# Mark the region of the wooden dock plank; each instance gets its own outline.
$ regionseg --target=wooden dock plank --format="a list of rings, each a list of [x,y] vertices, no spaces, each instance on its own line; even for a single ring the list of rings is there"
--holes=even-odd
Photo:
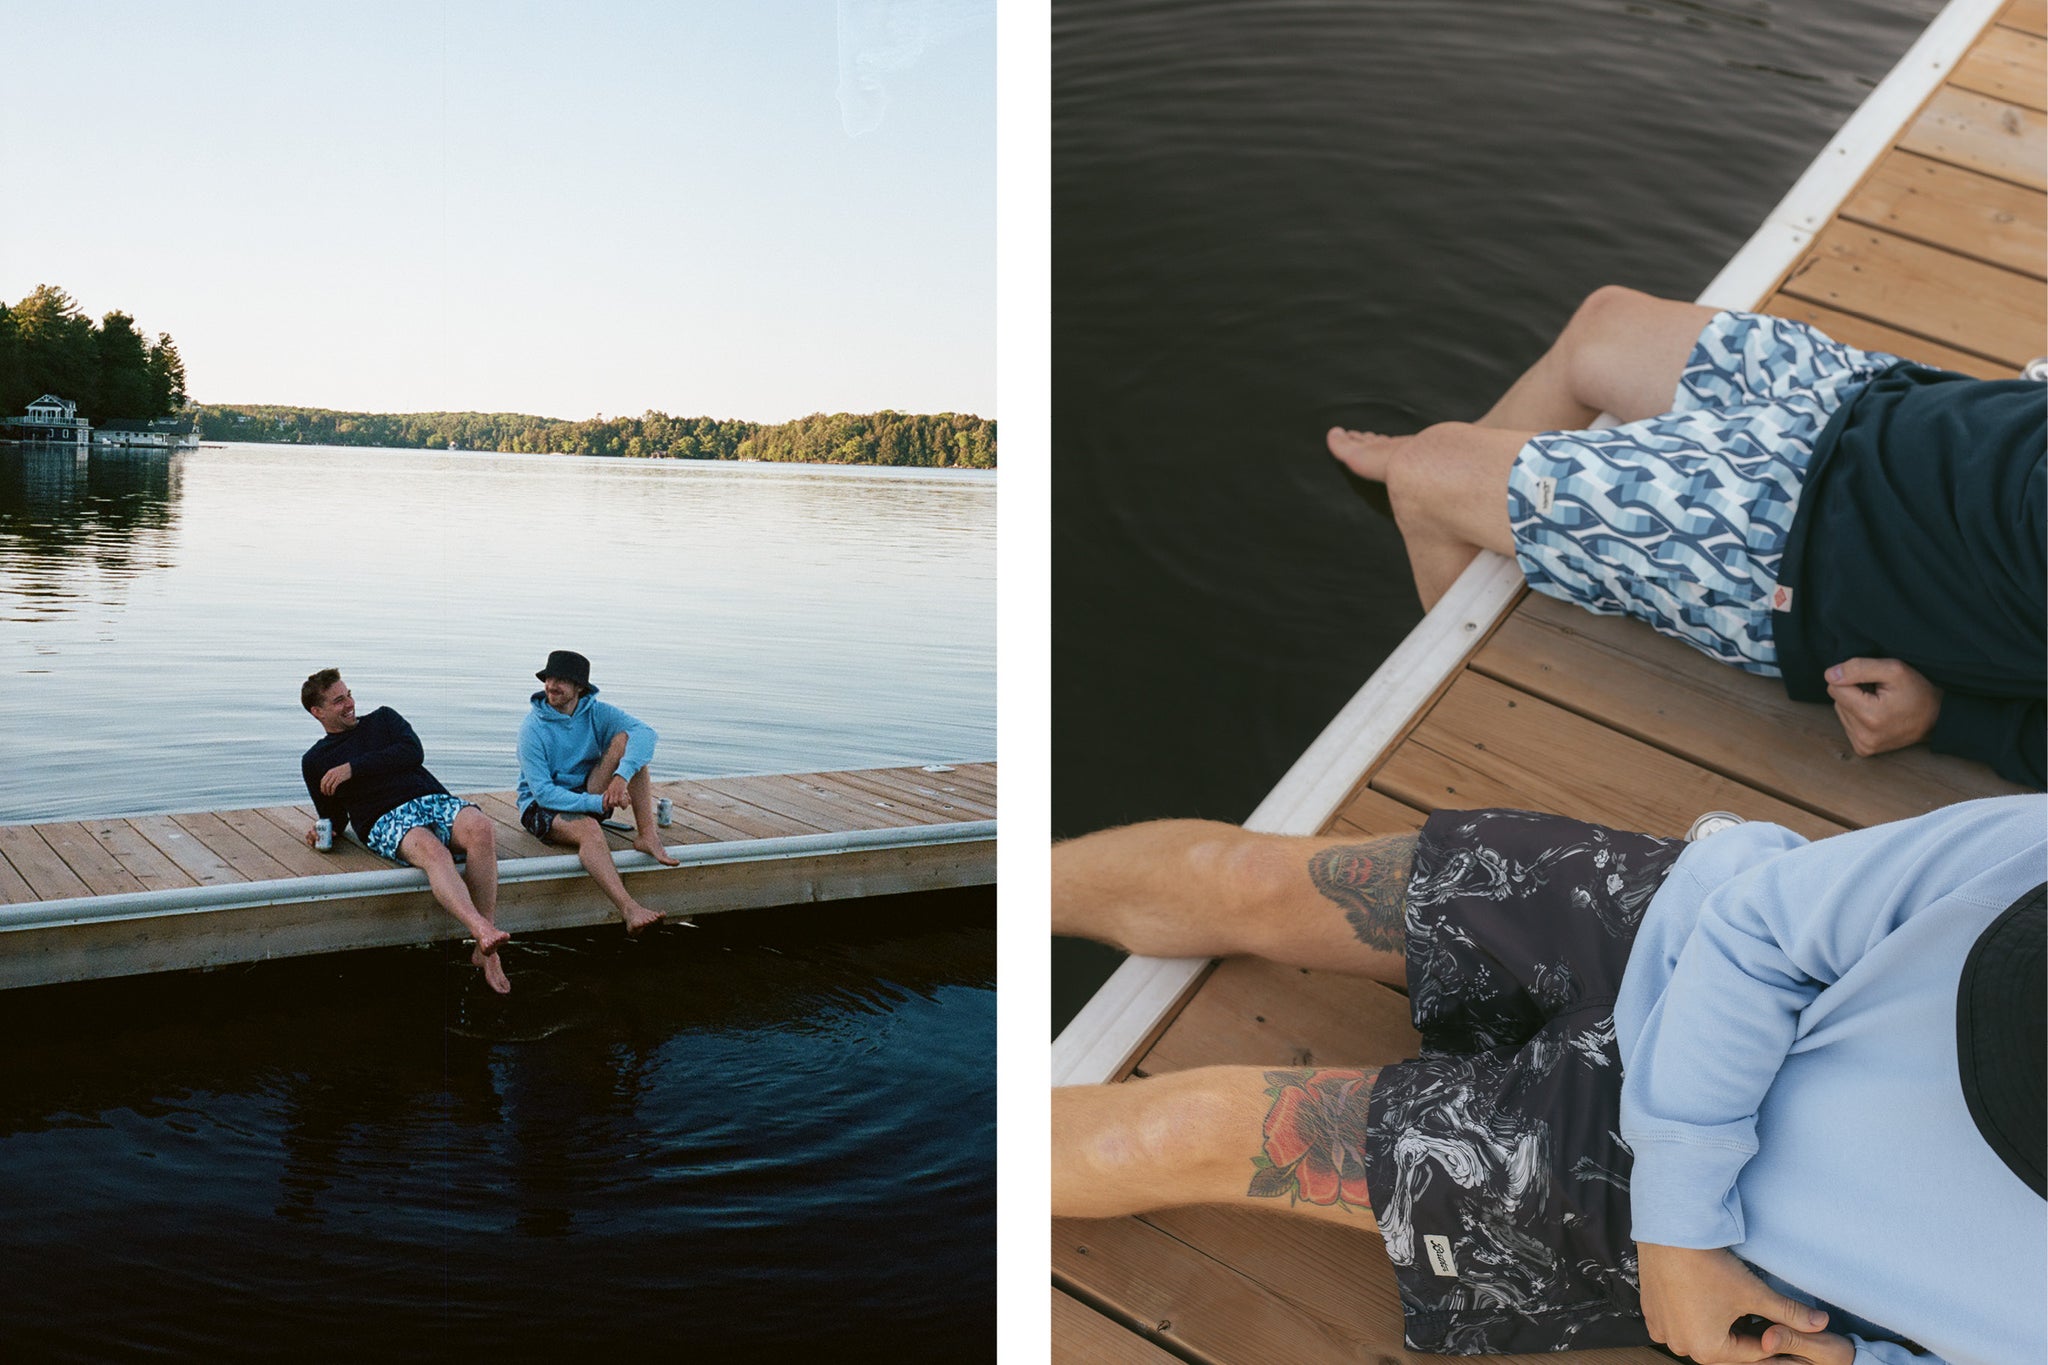
[[[1428,814],[1374,791],[1368,786],[1362,786],[1347,798],[1345,803],[1325,826],[1322,832],[1328,834],[1355,834],[1368,837],[1420,829]]]
[[[171,889],[196,885],[195,881],[137,831],[128,821],[119,819],[102,819],[87,822],[98,842],[112,853],[145,890]]]
[[[330,874],[338,870],[331,860],[331,855],[308,846],[301,837],[294,837],[266,818],[259,808],[248,808],[217,812],[223,823],[293,875],[314,876]]]
[[[885,801],[904,803],[927,813],[933,821],[952,822],[995,818],[996,806],[981,796],[970,796],[959,790],[946,791],[918,784],[903,775],[886,771],[877,771],[843,775],[841,781],[850,788],[866,791]]]
[[[672,819],[678,824],[710,835],[715,840],[743,839],[759,836],[715,816],[707,809],[709,801],[693,787],[678,783],[666,785],[655,783],[656,796],[668,795],[672,802]]]
[[[715,782],[697,781],[690,784],[685,795],[675,798],[678,814],[687,811],[693,816],[700,812],[749,838],[779,837],[821,832],[818,826],[725,792]]]
[[[1683,835],[1697,816],[1709,810],[1730,810],[1747,818],[1771,820],[1814,838],[1841,832],[1841,826],[1477,673],[1462,675],[1374,777],[1373,788],[1408,804],[1429,809],[1504,806],[1556,812],[1596,822],[1667,836]]]
[[[1949,82],[1953,86],[2038,111],[2048,110],[2048,44],[2042,37],[2015,29],[1992,27],[1956,68]]]
[[[1791,702],[1779,682],[1704,661],[1694,649],[1629,619],[1598,616],[1532,593],[1472,661],[1473,669],[1544,699],[1848,827],[1911,817],[1959,801],[2021,791],[1980,764],[1930,753],[1924,746],[1870,758],[1855,757],[1830,705]]]
[[[1055,1357],[1089,1362],[1093,1365],[1180,1365],[1178,1359],[1058,1288],[1051,1288],[1051,1335]]]
[[[0,825],[0,853],[34,893],[33,899],[42,900],[66,899],[93,894],[88,886],[43,839],[35,827],[26,825]]]
[[[2048,309],[2039,280],[1867,227],[1838,221],[1825,228],[1783,286],[1783,292],[1859,315],[2018,367],[2048,348]]]
[[[38,894],[4,856],[4,850],[0,850],[0,904],[31,903],[39,899]]]
[[[797,793],[769,785],[759,778],[729,777],[700,783],[707,797],[729,800],[759,813],[764,817],[773,817],[801,827],[787,832],[820,832],[834,829],[838,823],[834,813],[820,809]],[[857,828],[874,828],[873,823],[860,823]]]
[[[2048,250],[2048,195],[1979,173],[1904,151],[1886,158],[1858,188],[1842,210],[1846,219],[2038,279],[2043,277]]]
[[[2048,35],[2048,0],[2013,0],[2000,13],[1996,21],[1998,25],[2017,29],[2038,37]]]
[[[1957,350],[1933,341],[1815,303],[1780,293],[1773,297],[1764,312],[1813,324],[1832,338],[1864,349],[1884,351],[1936,367],[1984,379],[2013,378],[2019,373],[2019,366]]]
[[[115,854],[100,844],[86,824],[75,822],[40,824],[37,831],[49,847],[90,890],[93,895],[124,894],[144,889],[140,881],[127,871]]]
[[[522,826],[514,797],[504,793],[480,793],[464,798],[475,802],[493,820],[498,856],[502,859],[551,856],[569,851],[564,847],[555,846],[538,839]]]
[[[346,837],[342,831],[337,831],[333,849],[316,855],[326,860],[322,865],[326,872],[333,874],[389,868],[391,864]],[[281,806],[256,809],[254,813],[265,819],[292,841],[304,847],[304,832],[317,818],[309,808]]]
[[[870,786],[853,782],[836,775],[823,774],[806,776],[796,781],[800,789],[813,796],[839,804],[882,822],[882,827],[946,823],[966,817],[958,813],[950,814],[935,805],[934,799],[880,794]]]
[[[132,816],[129,823],[199,885],[217,885],[248,880],[244,875],[168,815]]]
[[[1949,162],[2037,190],[2048,189],[2048,116],[2012,103],[1951,86],[1937,92],[1917,119],[1904,131],[1897,144],[1900,149]]]
[[[1257,958],[1233,957],[1219,963],[1201,989],[1141,1058],[1138,1069],[1145,1076],[1211,1064],[1270,1066],[1375,1066],[1415,1056],[1418,1040],[1410,1025],[1408,998],[1384,985],[1361,977],[1288,966]]]
[[[227,824],[218,813],[210,812],[189,812],[173,815],[171,819],[228,864],[245,880],[270,880],[292,877],[292,870],[267,854]]]

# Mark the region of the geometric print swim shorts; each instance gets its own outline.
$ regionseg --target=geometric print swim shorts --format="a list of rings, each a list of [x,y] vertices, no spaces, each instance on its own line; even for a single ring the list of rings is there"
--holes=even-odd
[[[451,839],[453,823],[460,810],[473,804],[448,794],[432,794],[413,799],[395,808],[377,820],[365,837],[365,843],[374,852],[390,860],[403,862],[397,849],[404,837],[415,828],[431,827],[444,845]]]
[[[1669,412],[1610,428],[1540,433],[1525,444],[1509,474],[1508,509],[1519,564],[1531,588],[1602,614],[1627,614],[1744,671],[1779,677],[1770,608],[1782,557],[1815,442],[1835,412],[1900,357],[1843,346],[1803,322],[1724,310],[1707,323],[1689,356]]]

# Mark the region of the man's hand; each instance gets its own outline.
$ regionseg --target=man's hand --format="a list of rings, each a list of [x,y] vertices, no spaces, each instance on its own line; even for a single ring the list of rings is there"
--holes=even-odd
[[[347,782],[352,776],[352,764],[344,763],[328,770],[320,780],[320,792],[325,795],[333,795],[343,783]]]
[[[603,798],[608,812],[628,807],[630,803],[630,796],[627,783],[624,779],[614,776],[607,785],[603,794]]]
[[[304,840],[309,848],[313,848],[317,850],[317,828],[310,826],[306,830],[304,836]]]
[[[1828,690],[1841,723],[1857,755],[1869,756],[1903,748],[1923,740],[1933,729],[1942,704],[1942,692],[1917,671],[1899,660],[1854,658],[1827,669]]]
[[[1653,1339],[1702,1365],[1755,1362],[1779,1356],[1797,1357],[1821,1365],[1850,1365],[1854,1347],[1845,1337],[1820,1331],[1826,1324],[1826,1314],[1772,1290],[1726,1249],[1702,1250],[1638,1243],[1639,1275],[1645,1324]],[[1759,1337],[1737,1334],[1733,1324],[1752,1313],[1775,1324]]]

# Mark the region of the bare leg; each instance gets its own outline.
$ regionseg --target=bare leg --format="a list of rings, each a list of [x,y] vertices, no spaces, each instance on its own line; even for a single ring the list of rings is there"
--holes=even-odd
[[[643,766],[628,782],[628,791],[636,825],[634,846],[660,863],[670,866],[678,866],[680,860],[669,854],[662,839],[656,817],[650,772]]]
[[[475,908],[482,918],[494,924],[497,895],[497,860],[495,844],[495,827],[479,808],[466,807],[458,813],[452,827],[451,848],[465,856],[462,879]],[[496,993],[509,994],[511,986],[500,957],[495,951],[486,954],[480,944],[472,953],[472,962],[483,970],[487,983]]]
[[[1365,1188],[1363,1144],[1367,1109],[1377,1068],[1268,1070],[1254,1067],[1213,1067],[1113,1085],[1056,1088],[1052,1093],[1052,1207],[1054,1216],[1104,1218],[1190,1204],[1227,1203],[1295,1212],[1378,1231]]]
[[[635,936],[662,921],[662,914],[641,904],[628,893],[613,861],[600,821],[594,816],[558,815],[548,834],[551,842],[575,848],[585,869],[621,914],[629,934]]]
[[[1057,844],[1052,853],[1052,928],[1054,933],[1089,937],[1151,956],[1255,955],[1290,964],[1355,973],[1396,984],[1405,984],[1405,897],[1415,837],[1304,837],[1258,834],[1217,822],[1170,819],[1103,831]]]
[[[1505,507],[1507,478],[1523,446],[1537,432],[1585,428],[1602,410],[1625,422],[1669,410],[1685,363],[1714,310],[1608,285],[1587,298],[1551,348],[1475,424],[1441,423],[1413,436],[1398,437],[1334,428],[1325,437],[1331,452],[1358,476],[1386,483],[1424,608],[1433,607],[1482,548],[1512,555],[1513,538]]]
[[[479,912],[462,877],[457,873],[451,854],[430,828],[420,827],[408,832],[399,843],[398,852],[404,861],[426,873],[435,900],[467,928],[476,940],[477,951],[486,956],[493,956],[510,935],[499,929]]]

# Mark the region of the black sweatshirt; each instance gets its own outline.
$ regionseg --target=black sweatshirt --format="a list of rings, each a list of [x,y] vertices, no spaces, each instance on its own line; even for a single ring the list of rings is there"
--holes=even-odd
[[[1929,741],[1933,750],[1985,761],[2006,778],[2037,788],[2045,786],[2044,694],[2048,694],[2048,508],[2048,385],[2028,380],[1984,381],[1910,364],[1887,370],[1836,413],[1817,443],[1784,554],[1780,581],[1794,596],[1774,628],[1787,693],[1797,701],[1827,701],[1825,669],[1854,657],[1901,659],[1944,690],[1942,707]]]
[[[319,815],[335,822],[337,830],[352,820],[359,837],[367,839],[370,828],[386,813],[417,797],[448,792],[423,766],[423,748],[411,726],[394,709],[384,706],[360,718],[356,726],[343,732],[324,736],[302,757],[302,775]],[[346,762],[353,772],[333,796],[323,796],[318,787],[325,772]]]

